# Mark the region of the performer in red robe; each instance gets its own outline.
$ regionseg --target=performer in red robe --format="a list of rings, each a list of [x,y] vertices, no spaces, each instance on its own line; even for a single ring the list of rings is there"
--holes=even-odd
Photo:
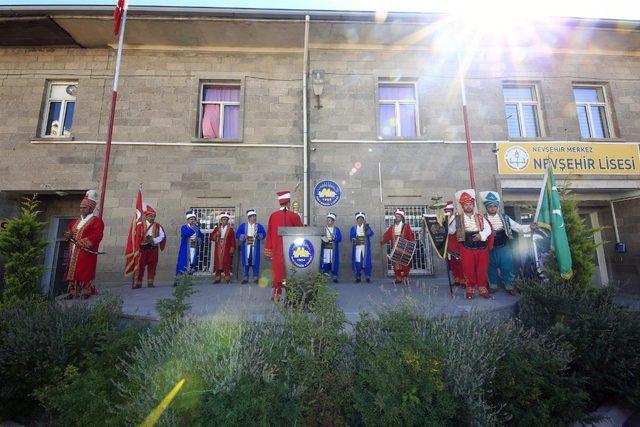
[[[211,241],[215,242],[214,255],[214,265],[215,275],[214,284],[220,283],[223,271],[226,283],[229,284],[231,280],[231,259],[236,247],[236,240],[235,233],[229,222],[230,216],[230,212],[222,212],[219,216],[218,223],[211,233]]]
[[[484,217],[477,212],[474,189],[457,192],[456,197],[462,210],[462,214],[457,214],[449,230],[449,234],[455,234],[460,247],[461,263],[465,279],[466,291],[466,298],[473,299],[476,287],[483,298],[491,298],[487,286],[487,279],[489,260],[489,252],[493,243],[491,225]]]
[[[398,210],[395,213],[395,217],[394,224],[391,225],[383,235],[380,242],[381,246],[390,241],[392,246],[395,246],[397,240],[400,236],[409,241],[415,241],[415,237],[409,225],[405,221],[405,215],[404,211]],[[393,263],[393,268],[395,275],[395,284],[408,283],[410,265],[402,265],[398,263]]]
[[[156,214],[155,210],[149,205],[147,205],[144,213],[145,219],[143,233],[143,239],[140,245],[140,252],[138,270],[135,283],[134,288],[141,288],[145,269],[147,270],[147,286],[151,288],[154,287],[154,281],[158,262],[159,252],[165,249],[166,243],[166,235],[163,228],[159,223],[155,222]]]
[[[459,244],[455,235],[449,233],[448,237],[447,250],[447,261],[451,272],[453,276],[454,286],[459,286],[464,287],[465,285],[464,275],[462,268],[460,254]],[[444,209],[446,215],[447,215],[448,226],[450,229],[453,225],[454,218],[454,208],[453,201],[447,201],[447,204]]]
[[[68,283],[68,292],[65,296],[66,300],[76,297],[86,299],[97,293],[94,283],[99,245],[103,236],[104,224],[101,218],[93,214],[98,200],[98,196],[96,190],[89,190],[80,204],[80,217],[71,222],[67,230],[64,234],[64,238],[68,241],[68,255],[67,270],[65,274],[65,279]]]
[[[289,191],[281,191],[277,193],[279,203],[281,207],[280,210],[273,212],[270,216],[268,224],[264,253],[266,257],[272,259],[272,275],[273,285],[272,300],[279,299],[282,291],[281,288],[286,279],[286,273],[284,257],[283,242],[282,237],[278,235],[278,229],[282,226],[303,226],[302,220],[297,214],[289,210],[291,196]]]

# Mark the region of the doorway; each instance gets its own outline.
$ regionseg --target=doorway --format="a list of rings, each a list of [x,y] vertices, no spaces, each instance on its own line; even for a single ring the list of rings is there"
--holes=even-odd
[[[605,258],[602,235],[601,231],[596,231],[593,236],[593,240],[598,245],[593,254],[593,260],[596,266],[596,270],[593,276],[593,283],[597,286],[605,286],[609,284],[608,271]],[[580,210],[579,217],[584,221],[585,227],[598,229],[600,227],[597,210],[590,209]]]
[[[51,223],[49,234],[49,241],[50,245],[45,254],[45,264],[48,268],[48,274],[44,274],[44,290],[47,295],[54,298],[67,292],[67,284],[64,279],[68,261],[68,243],[64,238],[64,234],[70,224],[74,219],[74,217],[54,217]]]

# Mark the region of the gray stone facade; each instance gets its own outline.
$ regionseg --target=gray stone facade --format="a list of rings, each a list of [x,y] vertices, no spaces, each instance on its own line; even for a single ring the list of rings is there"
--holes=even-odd
[[[303,192],[301,22],[275,21],[268,40],[261,46],[256,28],[269,28],[269,22],[240,18],[223,23],[230,28],[248,28],[224,47],[213,41],[208,49],[188,43],[169,47],[148,35],[144,44],[124,52],[104,216],[106,225],[97,281],[104,286],[123,282],[123,254],[137,189],[142,182],[146,201],[156,207],[159,222],[165,226],[170,243],[161,255],[157,281],[172,280],[184,211],[192,207],[235,207],[241,222],[245,209],[256,208],[263,225],[276,206],[275,191],[295,188],[293,198],[302,204]],[[427,206],[436,193],[450,200],[455,191],[469,186],[456,57],[421,45],[402,49],[380,42],[373,48],[366,41],[348,40],[349,22],[335,27],[334,41],[321,30],[327,23],[312,23],[308,68],[325,70],[325,83],[319,110],[309,88],[310,190],[319,180],[332,179],[340,184],[343,194],[339,204],[331,208],[318,207],[310,194],[310,224],[321,225],[328,210],[336,212],[344,235],[348,235],[355,211],[364,210],[378,237],[383,233],[384,205]],[[89,47],[0,47],[0,203],[8,205],[22,194],[42,193],[46,218],[75,215],[79,192],[100,186],[108,113],[116,52],[95,36]],[[516,192],[504,187],[504,177],[498,175],[494,142],[508,141],[502,87],[505,81],[535,82],[540,91],[544,141],[581,141],[571,83],[605,83],[613,120],[615,141],[637,144],[640,139],[640,59],[637,48],[640,32],[634,31],[617,38],[610,50],[590,50],[582,46],[561,45],[548,54],[533,49],[514,63],[506,55],[477,54],[465,79],[478,190],[500,189],[510,205],[536,204],[536,187]],[[236,82],[241,86],[242,137],[237,141],[211,143],[197,139],[200,84],[217,81]],[[377,83],[385,80],[415,82],[418,96],[419,135],[405,140],[378,139]],[[604,247],[610,281],[623,284],[629,292],[640,292],[638,277],[638,215],[639,198],[615,204],[621,238],[629,244],[629,254],[615,255],[609,242]],[[78,81],[73,140],[42,141],[40,133],[46,86],[49,81]],[[611,191],[611,177],[592,177],[593,186],[577,194],[585,207],[597,211],[602,225],[613,225],[608,201],[637,194],[625,187]],[[88,40],[90,20],[61,18],[58,23],[82,40]],[[376,243],[374,250],[375,277],[385,276],[384,255]],[[341,276],[350,280],[350,245],[344,242]],[[595,28],[591,36],[595,45],[607,44],[612,34]],[[140,16],[131,28],[131,39],[138,40],[145,17]],[[376,24],[359,22],[358,31],[365,25],[370,38],[376,34]],[[628,181],[640,189],[638,177],[624,177]],[[615,240],[608,228],[602,239]],[[437,274],[442,274],[442,264],[435,259]],[[362,166],[350,173],[357,162]]]

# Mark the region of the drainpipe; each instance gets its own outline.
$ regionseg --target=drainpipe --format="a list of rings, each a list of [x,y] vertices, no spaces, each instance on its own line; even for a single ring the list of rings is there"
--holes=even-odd
[[[309,32],[310,16],[306,14],[305,19],[304,48],[303,69],[303,200],[303,209],[304,217],[303,221],[304,225],[309,225],[309,158],[308,135],[308,123],[307,100],[307,88],[308,66],[308,60],[309,56],[308,52],[309,44]]]

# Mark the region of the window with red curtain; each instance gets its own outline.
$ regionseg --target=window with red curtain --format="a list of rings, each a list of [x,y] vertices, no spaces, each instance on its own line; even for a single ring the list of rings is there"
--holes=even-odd
[[[200,137],[207,139],[240,138],[240,87],[229,85],[203,85],[201,105],[201,114]]]

